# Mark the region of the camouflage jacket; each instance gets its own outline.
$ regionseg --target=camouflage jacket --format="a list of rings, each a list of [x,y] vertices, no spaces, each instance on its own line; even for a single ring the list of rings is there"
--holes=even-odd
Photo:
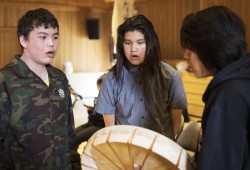
[[[50,84],[49,87],[33,72],[29,69],[25,63],[21,60],[19,56],[15,56],[9,64],[0,70],[0,157],[0,170],[5,169],[9,169],[26,170],[30,169],[41,170],[70,170],[75,164],[80,166],[80,159],[79,155],[74,148],[75,142],[74,121],[71,101],[67,78],[63,72],[50,65],[47,66]]]

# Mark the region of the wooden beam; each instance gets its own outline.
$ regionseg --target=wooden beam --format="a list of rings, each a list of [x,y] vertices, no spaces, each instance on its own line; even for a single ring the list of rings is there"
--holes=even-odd
[[[107,3],[114,2],[114,0],[104,0],[106,4]]]
[[[0,27],[0,32],[16,32],[17,28],[15,27]]]
[[[17,4],[21,6],[18,7],[27,6],[36,6],[40,5],[45,6],[61,6],[61,7],[65,6],[69,7],[88,8],[100,8],[107,9],[112,8],[113,5],[109,3],[106,3],[105,0],[52,0],[31,0],[27,1],[23,0],[1,0],[0,3],[1,7],[3,5],[13,5]]]
[[[51,5],[53,4],[39,3],[28,3],[14,2],[0,1],[0,6],[3,7],[9,7],[23,9],[31,8],[29,9],[39,8],[37,7],[42,8],[47,8],[55,10],[64,11],[77,11],[82,9],[82,8],[74,6],[61,5],[55,4]]]
[[[134,0],[135,3],[139,2],[143,2],[148,1],[150,0]],[[114,2],[114,0],[103,0],[107,3]]]

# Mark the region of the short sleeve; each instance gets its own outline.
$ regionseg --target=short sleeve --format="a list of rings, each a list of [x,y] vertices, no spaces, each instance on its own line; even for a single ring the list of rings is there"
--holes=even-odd
[[[114,84],[114,79],[113,79],[111,74],[107,74],[107,75],[103,81],[101,87],[100,92],[99,92],[95,108],[95,111],[101,114],[115,114],[116,110],[115,103],[115,96],[114,91],[115,93]]]

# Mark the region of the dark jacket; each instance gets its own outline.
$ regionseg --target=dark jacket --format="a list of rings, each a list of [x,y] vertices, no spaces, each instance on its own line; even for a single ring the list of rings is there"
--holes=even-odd
[[[228,66],[216,74],[208,86],[203,96],[203,101],[205,102],[205,106],[202,121],[203,137],[201,150],[198,157],[198,169],[203,170],[250,170],[250,56],[248,55]]]

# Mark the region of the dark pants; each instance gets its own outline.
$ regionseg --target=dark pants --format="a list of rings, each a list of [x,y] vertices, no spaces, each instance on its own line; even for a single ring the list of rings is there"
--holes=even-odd
[[[94,126],[92,123],[88,123],[83,125],[82,125],[78,127],[75,129],[76,135],[76,144],[77,146],[83,142],[85,141],[89,141],[87,140],[97,131],[103,127]]]

